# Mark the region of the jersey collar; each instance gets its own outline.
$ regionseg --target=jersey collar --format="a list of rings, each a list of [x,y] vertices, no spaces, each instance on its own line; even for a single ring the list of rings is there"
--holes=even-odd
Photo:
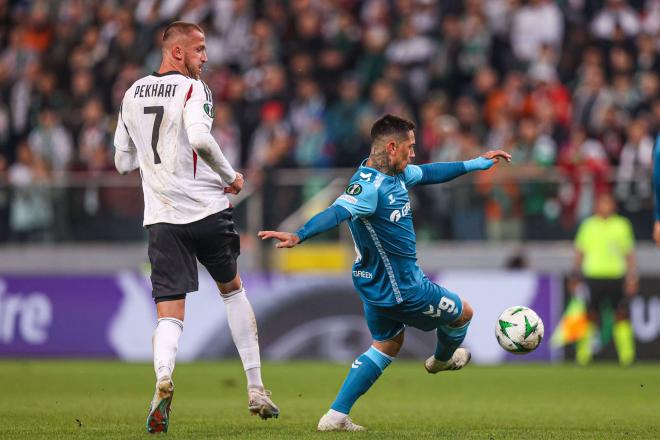
[[[359,168],[362,169],[372,170],[373,171],[379,174],[380,174],[386,178],[393,178],[396,176],[392,176],[385,173],[383,173],[376,169],[368,166],[367,167],[366,163],[368,159],[369,158],[365,158],[361,163]]]
[[[177,71],[170,71],[163,73],[154,72],[153,71],[152,76],[161,77],[171,75],[178,75],[187,76],[182,73]]]

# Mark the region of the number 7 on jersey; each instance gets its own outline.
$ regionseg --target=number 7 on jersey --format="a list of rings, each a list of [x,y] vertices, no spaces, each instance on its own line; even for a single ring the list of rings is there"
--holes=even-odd
[[[153,151],[155,164],[160,164],[161,160],[157,150],[157,147],[159,139],[159,134],[160,126],[162,122],[164,111],[164,106],[149,106],[144,108],[144,114],[155,114],[154,123],[152,131],[152,137],[151,144]]]

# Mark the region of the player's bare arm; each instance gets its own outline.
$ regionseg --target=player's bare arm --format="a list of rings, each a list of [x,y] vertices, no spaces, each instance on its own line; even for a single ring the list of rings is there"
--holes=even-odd
[[[257,236],[263,240],[273,238],[279,241],[276,245],[277,248],[292,248],[299,244],[301,240],[296,234],[291,233],[287,232],[275,231],[259,231]]]

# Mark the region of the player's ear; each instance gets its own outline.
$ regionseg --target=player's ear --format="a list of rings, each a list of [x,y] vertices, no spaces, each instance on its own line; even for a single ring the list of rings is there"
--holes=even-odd
[[[179,45],[173,45],[171,50],[171,54],[174,59],[178,60],[182,60],[183,58],[183,50],[181,46]]]
[[[392,138],[390,138],[387,142],[386,146],[386,150],[388,154],[393,154],[395,151],[397,146],[397,142]]]

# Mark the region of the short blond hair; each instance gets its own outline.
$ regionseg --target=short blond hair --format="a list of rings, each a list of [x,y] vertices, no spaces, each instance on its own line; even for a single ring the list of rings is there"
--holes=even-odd
[[[172,39],[177,35],[183,35],[187,34],[192,31],[198,31],[204,34],[204,32],[202,28],[196,24],[188,22],[176,21],[169,24],[165,29],[163,33],[162,41],[165,42]]]

